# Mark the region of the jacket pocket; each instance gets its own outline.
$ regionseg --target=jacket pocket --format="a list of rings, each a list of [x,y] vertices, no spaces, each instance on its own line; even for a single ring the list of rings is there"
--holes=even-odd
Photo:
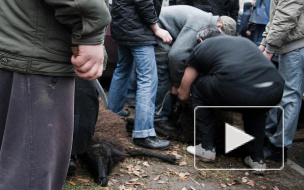
[[[58,22],[54,17],[54,13],[49,13],[48,16],[46,29],[46,33],[44,43],[44,49],[50,53],[65,56],[70,56],[71,54],[71,30],[66,27]]]

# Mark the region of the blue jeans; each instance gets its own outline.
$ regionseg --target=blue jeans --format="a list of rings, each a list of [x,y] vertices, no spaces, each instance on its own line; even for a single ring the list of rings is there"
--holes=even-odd
[[[296,132],[300,109],[301,109],[302,98],[304,89],[304,47],[285,54],[279,55],[279,72],[282,76],[285,81],[284,91],[282,99],[278,106],[282,106],[284,110],[284,143],[282,137],[282,120],[279,116],[279,113],[277,109],[270,110],[267,120],[266,125],[266,136],[268,136],[271,143],[277,147],[285,147],[290,148]]]
[[[168,54],[163,53],[165,54],[157,54],[156,57],[157,66],[158,80],[158,85],[156,98],[155,107],[155,120],[168,120],[168,116],[170,115],[172,108],[172,101],[171,88],[172,88],[170,76],[169,72],[168,55]]]
[[[118,54],[119,60],[116,68],[113,75],[109,92],[108,103],[108,108],[114,112],[119,114],[123,109],[127,96],[128,84],[132,71],[133,61],[135,62],[137,83],[136,98],[135,116],[135,120],[133,134],[133,138],[145,138],[151,136],[156,136],[155,130],[153,125],[155,105],[155,100],[157,88],[157,73],[154,49],[154,46],[128,46],[118,45]]]
[[[153,120],[168,120],[168,116],[170,115],[172,108],[172,104],[173,100],[171,93],[171,88],[172,88],[169,70],[168,56],[168,52],[164,51],[162,52],[156,52],[156,60],[157,66],[158,82],[157,91],[155,103],[155,119]],[[135,98],[136,86],[136,72],[134,67],[133,70],[129,80],[128,89],[128,98]]]
[[[249,37],[251,40],[252,41],[258,46],[259,46],[263,38],[263,36],[262,35],[265,30],[265,26],[267,25],[260,24],[256,24],[255,29],[252,33],[250,37]]]

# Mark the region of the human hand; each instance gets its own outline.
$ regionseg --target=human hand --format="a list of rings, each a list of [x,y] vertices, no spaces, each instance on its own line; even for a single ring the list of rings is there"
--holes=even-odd
[[[269,53],[266,51],[263,52],[263,53],[267,59],[271,60],[271,59],[273,55],[273,53]]]
[[[247,29],[246,34],[248,36],[252,35],[251,34],[251,31],[248,31]]]
[[[169,32],[166,30],[159,28],[155,31],[155,35],[160,38],[161,38],[164,44],[171,44],[172,42],[172,38]]]
[[[103,72],[104,52],[104,46],[101,44],[97,45],[78,45],[78,54],[71,57],[71,61],[74,67],[74,69],[76,73],[79,77],[84,79],[87,80],[93,80],[101,76]]]
[[[176,95],[177,95],[177,92],[178,88],[174,86],[172,86],[171,93],[171,94]]]
[[[190,88],[186,88],[188,89],[181,87],[183,86],[180,86],[177,91],[177,93],[178,97],[181,101],[186,102],[189,100],[190,94]]]
[[[258,47],[263,53],[265,50],[266,46],[265,45],[261,45]]]

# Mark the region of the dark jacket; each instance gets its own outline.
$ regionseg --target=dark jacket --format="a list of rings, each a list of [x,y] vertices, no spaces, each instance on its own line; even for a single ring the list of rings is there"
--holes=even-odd
[[[251,2],[245,2],[244,5],[243,11],[244,10],[242,15],[240,24],[238,28],[237,29],[237,34],[239,34],[244,37],[247,37],[246,31],[248,30],[249,18],[250,18],[252,5]]]
[[[160,12],[161,6],[162,1],[156,0],[113,0],[111,12],[112,17],[111,30],[111,36],[115,43],[122,45],[136,46],[143,45],[150,45],[157,44],[156,37],[153,32],[150,28],[150,25],[158,22],[158,16]]]
[[[177,0],[176,3],[178,5],[190,5],[200,9],[207,12],[211,12],[214,15],[224,16],[228,16],[232,18],[237,22],[238,13],[239,9],[239,0]]]
[[[105,2],[100,0],[80,1],[58,0],[33,0],[29,1],[11,0],[2,0],[0,3],[0,69],[4,69],[14,71],[31,74],[37,74],[57,76],[71,76],[75,75],[73,67],[70,61],[72,53],[71,48],[72,44],[76,45],[81,44],[101,44],[103,28],[107,26],[110,22],[110,13],[106,7]]]

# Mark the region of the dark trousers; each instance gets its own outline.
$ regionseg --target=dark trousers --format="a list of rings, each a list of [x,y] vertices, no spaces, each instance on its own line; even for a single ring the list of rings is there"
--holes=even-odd
[[[74,94],[74,77],[58,77],[22,74],[0,69],[0,168],[0,190],[57,190],[62,189],[66,176],[71,151],[73,128]]]
[[[73,142],[72,151],[72,156],[76,156],[76,155],[85,153],[85,152],[90,145],[92,136],[93,136],[95,129],[95,125],[97,120],[99,107],[99,101],[98,99],[99,95],[96,89],[93,85],[91,81],[89,81],[76,77],[75,82],[75,95],[74,126]]]
[[[266,88],[256,88],[231,82],[225,82],[219,81],[215,76],[200,76],[193,84],[191,89],[192,93],[192,105],[194,109],[197,106],[274,106],[279,102],[282,96],[282,85],[276,84]],[[255,139],[247,144],[247,149],[252,157],[256,157],[263,158],[263,145],[265,134],[266,112],[269,110],[265,108],[244,108],[242,109],[232,110],[243,113],[244,128],[245,132],[255,137]],[[207,148],[209,146],[214,146],[215,129],[220,125],[220,121],[217,117],[216,110],[212,108],[198,108],[196,111],[196,117],[197,139],[199,143],[202,143],[203,148]]]

